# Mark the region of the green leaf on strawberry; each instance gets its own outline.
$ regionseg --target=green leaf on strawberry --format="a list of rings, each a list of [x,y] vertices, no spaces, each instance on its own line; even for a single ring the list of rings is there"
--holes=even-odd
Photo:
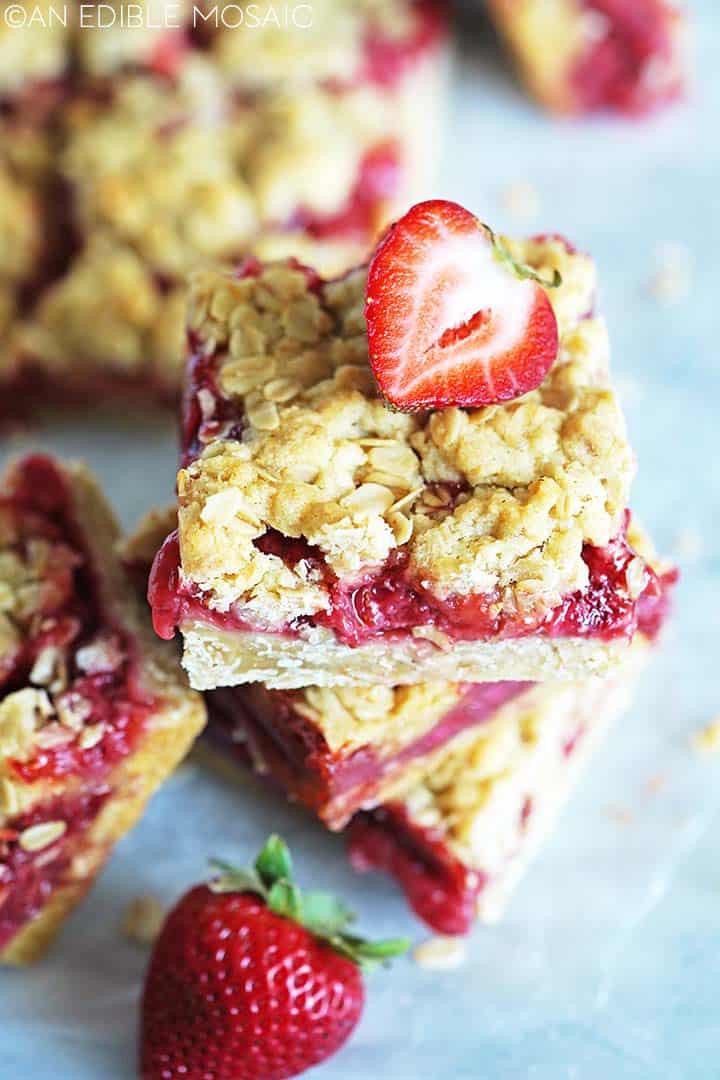
[[[373,943],[346,931],[355,920],[354,914],[331,894],[319,891],[303,892],[293,880],[292,860],[288,847],[280,837],[274,834],[269,837],[251,869],[243,869],[219,859],[211,859],[211,865],[221,873],[208,885],[213,893],[251,892],[260,896],[274,914],[291,920],[302,926],[315,936],[331,945],[336,951],[365,969],[377,962],[386,962],[408,950],[410,942],[406,938],[391,939]]]

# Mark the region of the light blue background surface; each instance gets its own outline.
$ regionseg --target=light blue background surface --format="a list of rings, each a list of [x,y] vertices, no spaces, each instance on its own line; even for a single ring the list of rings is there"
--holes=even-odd
[[[562,231],[598,259],[602,305],[612,332],[615,367],[640,465],[633,502],[662,549],[684,562],[675,622],[632,711],[613,731],[535,866],[521,885],[500,927],[475,931],[463,970],[446,973],[424,972],[408,958],[372,979],[365,1019],[350,1047],[312,1075],[325,1080],[364,1080],[379,1075],[404,1080],[704,1080],[720,1076],[720,875],[717,834],[720,793],[720,758],[700,758],[689,746],[690,733],[720,714],[720,557],[717,540],[720,505],[719,427],[720,179],[719,117],[720,13],[714,0],[694,4],[699,69],[692,102],[645,125],[604,121],[581,124],[553,122],[524,99],[488,42],[468,50],[457,72],[440,194],[455,197],[506,231]],[[190,763],[158,795],[141,827],[122,843],[88,902],[73,916],[52,956],[33,972],[0,974],[0,1080],[130,1080],[134,1075],[136,1005],[146,956],[118,933],[124,907],[137,894],[153,892],[169,902],[204,873],[206,854],[248,858],[271,828],[291,840],[305,881],[339,890],[354,901],[363,926],[377,934],[425,936],[387,880],[355,876],[344,864],[342,844],[248,783],[238,789]],[[75,430],[59,423],[13,443],[12,451],[38,444],[88,458],[101,475],[128,525],[172,490],[174,435],[135,418],[114,425],[92,416]],[[693,295],[678,306],[661,306],[649,290],[656,250],[667,242],[686,246],[694,256]],[[524,222],[509,215],[503,197],[508,184],[531,182],[541,199],[538,217]]]

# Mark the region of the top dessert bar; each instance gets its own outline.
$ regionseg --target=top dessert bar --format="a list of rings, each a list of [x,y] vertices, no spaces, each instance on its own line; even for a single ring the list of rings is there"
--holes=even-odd
[[[601,672],[614,665],[641,623],[650,626],[661,590],[658,576],[628,541],[626,508],[634,465],[620,408],[609,381],[607,330],[594,311],[595,273],[592,261],[558,237],[504,242],[512,255],[549,278],[558,270],[563,284],[549,291],[558,324],[561,351],[538,389],[499,406],[411,413],[392,411],[380,397],[370,368],[364,314],[366,269],[327,283],[297,264],[247,262],[235,274],[204,270],[193,277],[190,301],[190,349],[184,423],[184,466],[178,475],[179,525],[156,558],[150,587],[156,630],[166,638],[179,626],[184,639],[184,664],[194,687],[205,689],[257,680],[276,688],[363,683],[395,685],[440,679],[449,681],[542,680]]]
[[[523,75],[531,90],[546,107],[565,113],[583,113],[608,109],[636,115],[646,113],[681,96],[686,78],[685,18],[678,6],[666,0],[496,0],[490,0],[490,10],[516,56]]]

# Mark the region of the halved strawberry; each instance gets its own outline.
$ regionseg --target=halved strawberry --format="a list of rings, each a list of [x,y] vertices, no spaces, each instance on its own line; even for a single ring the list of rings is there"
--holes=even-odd
[[[431,200],[416,205],[389,230],[371,260],[367,282],[366,307],[370,362],[381,392],[389,403],[404,411],[435,409],[449,406],[476,407],[514,399],[540,385],[558,354],[558,325],[545,288],[559,283],[559,279],[544,283],[531,268],[515,263],[491,230],[462,206],[446,200]]]

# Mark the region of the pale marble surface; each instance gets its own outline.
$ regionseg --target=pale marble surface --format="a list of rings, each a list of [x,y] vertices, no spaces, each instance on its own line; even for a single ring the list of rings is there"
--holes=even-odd
[[[461,200],[502,229],[561,231],[598,257],[603,305],[612,329],[616,374],[624,395],[640,467],[634,502],[662,548],[683,560],[684,575],[675,623],[631,714],[615,729],[500,926],[475,932],[463,970],[444,973],[423,972],[408,959],[373,979],[364,1023],[348,1050],[314,1074],[327,1080],[363,1080],[380,1073],[397,1080],[704,1080],[717,1074],[720,1043],[715,1005],[720,977],[720,876],[714,831],[720,800],[720,759],[699,758],[689,747],[689,733],[719,714],[720,555],[717,540],[720,488],[717,448],[718,396],[718,144],[720,22],[714,0],[695,3],[700,68],[693,102],[644,126],[631,123],[555,124],[533,108],[482,44],[462,63],[454,96],[441,193]],[[355,876],[343,860],[342,844],[249,784],[237,789],[190,764],[157,797],[141,828],[123,842],[88,902],[73,917],[52,957],[34,971],[0,975],[0,1076],[5,1080],[129,1080],[134,1075],[135,1009],[146,956],[117,931],[125,904],[137,894],[154,891],[169,902],[203,874],[208,853],[247,859],[270,829],[280,830],[295,847],[303,878],[352,896],[363,926],[377,933],[425,936],[387,880]],[[100,473],[128,525],[171,491],[175,435],[130,416],[122,424],[91,416],[74,428],[59,422],[11,446],[39,445],[87,458]],[[694,258],[692,295],[675,306],[660,306],[649,290],[655,252],[663,244],[681,244]],[[529,181],[539,199],[540,212],[523,221],[506,206],[508,186]]]

